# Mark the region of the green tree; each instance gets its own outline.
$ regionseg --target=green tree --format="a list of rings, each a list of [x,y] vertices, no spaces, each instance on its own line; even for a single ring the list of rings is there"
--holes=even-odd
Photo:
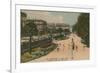
[[[87,44],[88,48],[89,46],[89,13],[81,13],[76,24],[73,26],[73,31],[77,32],[78,36],[79,36],[83,39],[85,44]]]
[[[27,15],[26,13],[22,12],[21,13],[21,17],[20,15],[21,19],[21,36],[22,38],[25,34],[24,27],[26,21]]]
[[[29,52],[31,55],[32,47],[32,37],[33,35],[37,35],[38,30],[37,29],[35,23],[34,25],[34,20],[28,20],[28,24],[25,26],[27,26],[26,33],[29,37]]]
[[[62,28],[58,28],[58,32],[61,34],[63,31],[63,29]]]

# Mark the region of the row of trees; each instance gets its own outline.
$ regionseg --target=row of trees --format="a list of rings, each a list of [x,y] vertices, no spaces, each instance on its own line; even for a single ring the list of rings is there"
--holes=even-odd
[[[81,13],[79,17],[78,16],[78,21],[77,22],[73,27],[73,31],[77,33],[78,35],[79,36],[83,39],[85,44],[89,47],[89,42],[90,44],[89,40],[90,42],[90,37],[89,39],[90,35],[89,32],[90,34],[89,28],[90,30],[89,26],[90,22],[89,24],[90,17],[89,19],[89,13]]]

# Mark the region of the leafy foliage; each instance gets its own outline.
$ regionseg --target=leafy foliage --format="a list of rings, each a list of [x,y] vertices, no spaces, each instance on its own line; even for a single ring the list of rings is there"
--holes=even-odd
[[[90,25],[89,20],[89,13],[81,13],[78,19],[78,21],[73,27],[73,31],[77,32],[78,36],[79,36],[83,39],[85,44],[89,47],[89,35],[90,37],[89,30],[89,23]]]
[[[37,29],[36,25],[35,25],[33,20],[29,20],[27,21],[28,23],[23,27],[22,27],[21,31],[21,35],[24,36],[31,36],[29,35],[33,36],[31,35],[37,35],[38,30]]]

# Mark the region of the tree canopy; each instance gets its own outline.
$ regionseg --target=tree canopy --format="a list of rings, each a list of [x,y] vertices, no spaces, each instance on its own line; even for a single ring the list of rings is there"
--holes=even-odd
[[[83,39],[85,44],[87,44],[88,47],[89,45],[89,23],[90,25],[89,20],[89,13],[81,13],[79,17],[78,16],[78,21],[77,22],[73,27],[73,31],[75,31],[78,35],[79,36]]]
[[[21,17],[27,17],[27,14],[23,12],[21,12]]]
[[[23,35],[21,36],[31,36],[29,35],[33,36],[31,35],[37,35],[38,30],[37,29],[36,25],[35,25],[33,20],[28,20],[26,23],[26,24],[23,29],[21,34]]]

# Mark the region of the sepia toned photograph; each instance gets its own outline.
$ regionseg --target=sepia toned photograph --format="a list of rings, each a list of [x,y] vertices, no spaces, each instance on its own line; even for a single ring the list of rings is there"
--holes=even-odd
[[[21,9],[20,12],[20,47],[21,52],[20,53],[21,58],[20,56],[21,63],[27,63],[44,62],[62,61],[70,61],[85,60],[89,60],[90,56],[89,57],[90,53],[90,13],[82,12],[75,12],[59,11],[55,11],[37,10],[33,10]]]

